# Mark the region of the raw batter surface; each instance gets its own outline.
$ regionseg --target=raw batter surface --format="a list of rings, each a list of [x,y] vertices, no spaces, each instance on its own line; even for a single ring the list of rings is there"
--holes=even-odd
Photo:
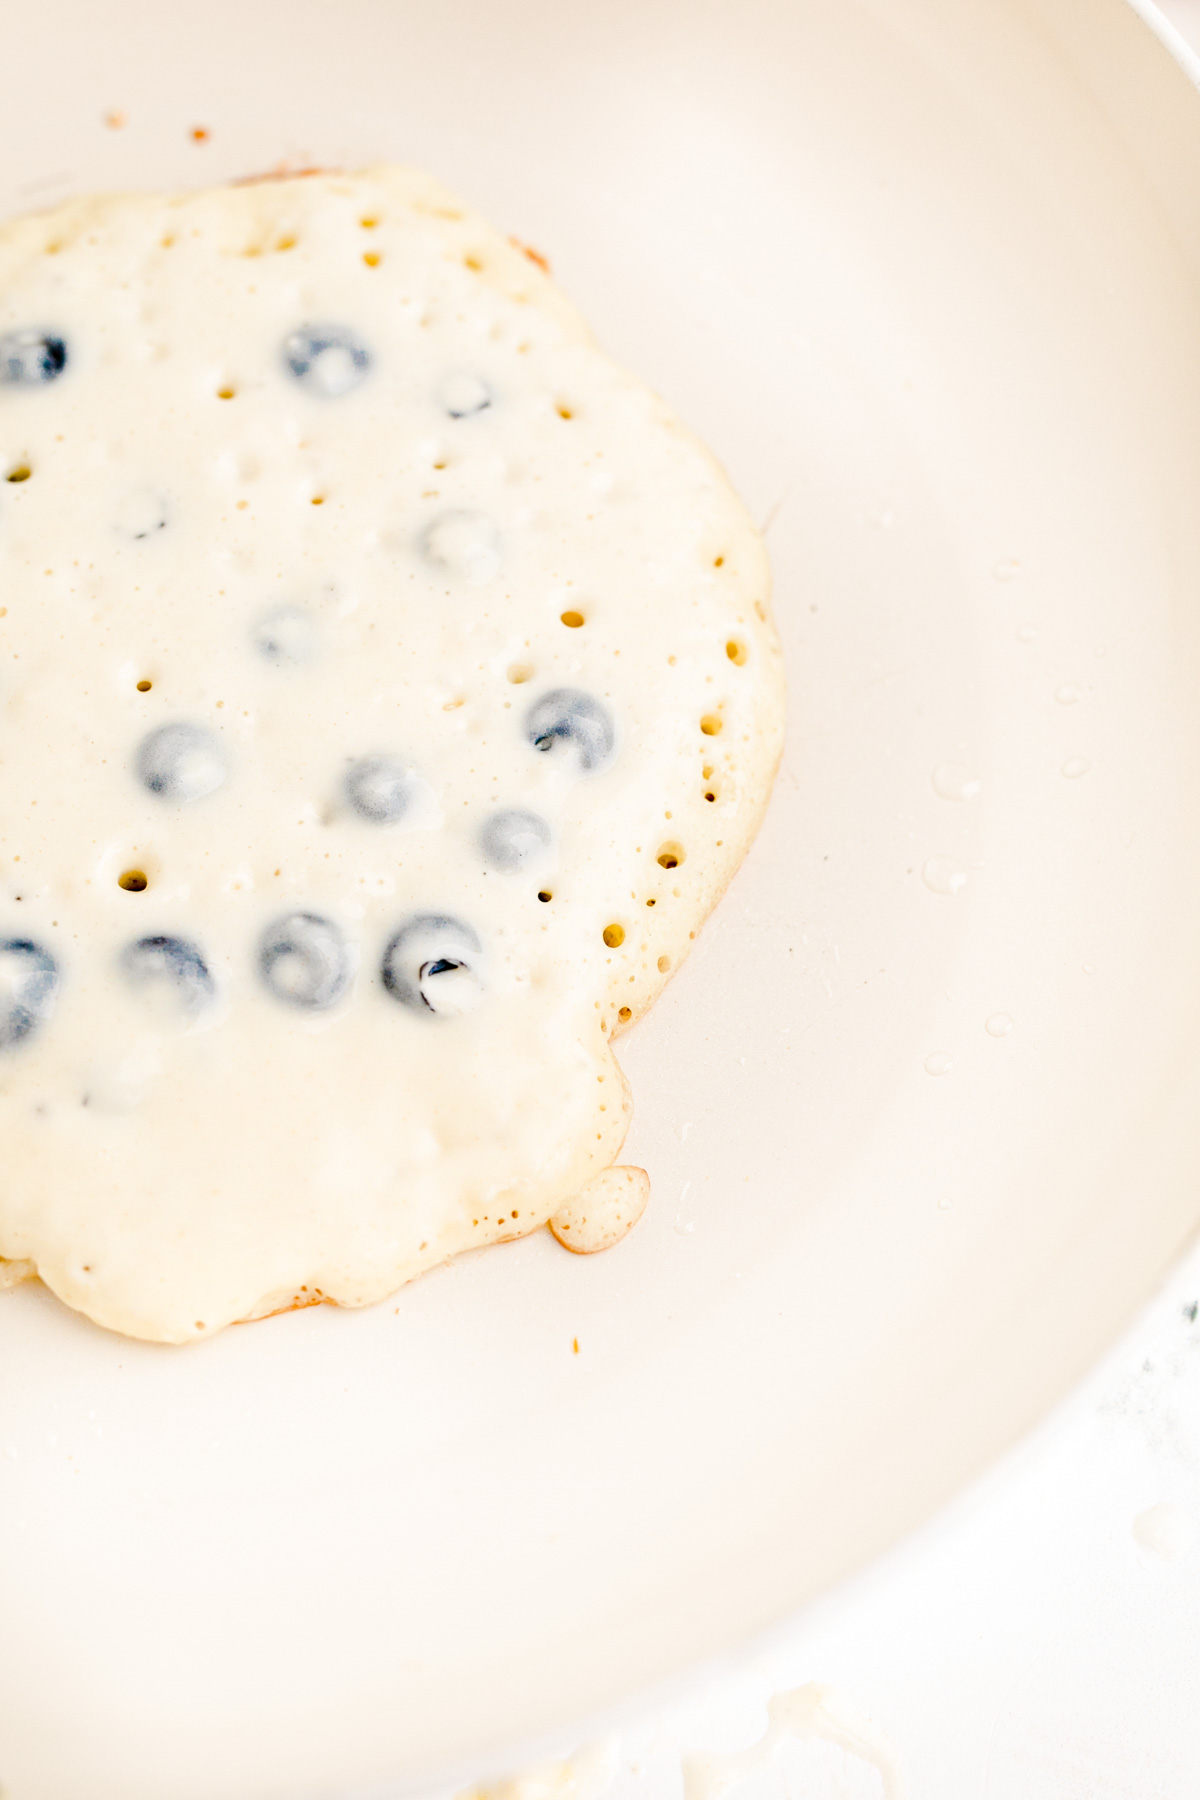
[[[621,1151],[630,1104],[611,1040],[655,1000],[745,852],[765,806],[781,743],[782,678],[761,541],[716,464],[652,393],[597,352],[578,316],[535,262],[426,176],[388,168],[181,195],[97,197],[0,228],[0,1284],[34,1271],[65,1301],[111,1329],[179,1342],[293,1303],[369,1304],[460,1249],[522,1234],[561,1214],[563,1241],[612,1242],[598,1217],[611,1188],[624,1230],[640,1210],[638,1184],[601,1177]]]

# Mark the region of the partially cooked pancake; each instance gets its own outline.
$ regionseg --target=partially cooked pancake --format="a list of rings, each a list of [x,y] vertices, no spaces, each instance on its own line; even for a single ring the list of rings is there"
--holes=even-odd
[[[766,802],[782,736],[782,681],[762,543],[716,464],[656,397],[598,353],[572,309],[534,262],[422,174],[383,169],[187,194],[86,199],[0,230],[0,662],[0,1258],[29,1262],[64,1301],[118,1331],[180,1342],[299,1299],[365,1305],[458,1250],[534,1230],[615,1161],[630,1107],[611,1039],[654,1001],[746,850]]]

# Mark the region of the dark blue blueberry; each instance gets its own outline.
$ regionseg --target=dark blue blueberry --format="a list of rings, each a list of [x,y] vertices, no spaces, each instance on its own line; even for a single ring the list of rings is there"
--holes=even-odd
[[[457,419],[474,416],[490,408],[493,402],[490,390],[480,376],[468,371],[456,371],[445,379],[440,390],[441,403],[450,417]]]
[[[513,808],[497,812],[485,821],[480,832],[480,839],[485,858],[494,867],[505,872],[514,872],[539,861],[547,851],[552,841],[551,827],[543,817],[531,811]]]
[[[117,504],[114,522],[117,530],[122,535],[137,541],[149,539],[165,528],[167,521],[167,506],[162,496],[147,486],[128,490]]]
[[[144,937],[129,945],[122,955],[122,966],[128,978],[139,986],[168,986],[187,1012],[199,1012],[212,998],[215,992],[215,983],[200,951],[188,941],[173,936],[158,935]]]
[[[222,784],[227,774],[225,753],[218,738],[204,726],[180,721],[166,724],[149,733],[142,741],[136,753],[136,771],[144,786],[151,792],[173,802],[190,803],[208,796]]]
[[[58,981],[58,970],[54,956],[33,941],[25,938],[0,939],[0,1050],[15,1046],[50,1016]]]
[[[313,660],[318,648],[318,632],[316,622],[310,614],[295,605],[283,604],[271,609],[260,617],[254,629],[253,640],[256,648],[268,660],[282,666],[301,667]]]
[[[582,771],[591,772],[598,770],[611,758],[615,743],[615,728],[611,716],[602,703],[580,690],[564,688],[547,693],[532,706],[526,716],[525,729],[529,741],[536,750],[549,754],[560,745],[566,745],[574,754]]]
[[[417,1011],[445,1017],[459,1015],[473,1009],[483,996],[480,969],[483,949],[476,934],[466,923],[449,916],[429,913],[413,916],[395,933],[385,950],[380,971],[385,989],[398,1002]]]
[[[312,393],[335,399],[347,394],[365,378],[371,366],[371,357],[361,339],[349,329],[333,325],[320,324],[302,326],[283,341],[283,354],[286,367],[293,377]]]
[[[473,585],[482,585],[494,579],[501,566],[501,539],[495,524],[487,515],[470,510],[454,509],[443,513],[430,522],[419,537],[418,546],[426,561],[441,573]]]
[[[66,367],[68,356],[65,341],[56,335],[34,329],[13,330],[0,336],[0,381],[31,386],[52,382],[60,376]]]
[[[276,921],[263,933],[259,949],[259,966],[263,981],[277,999],[306,1010],[324,1010],[336,1004],[348,987],[352,972],[352,956],[338,924],[313,912],[295,911]]]
[[[399,822],[409,810],[416,796],[417,780],[412,770],[399,757],[377,756],[356,760],[346,773],[343,786],[347,802],[360,817],[377,824],[391,824]]]

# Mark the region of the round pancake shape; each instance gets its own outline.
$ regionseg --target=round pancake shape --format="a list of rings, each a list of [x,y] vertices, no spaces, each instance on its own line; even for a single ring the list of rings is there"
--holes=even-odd
[[[533,1231],[615,1162],[628,1125],[630,1100],[611,1043],[662,991],[742,857],[762,816],[780,750],[784,696],[763,545],[717,464],[651,392],[596,351],[576,313],[537,264],[424,174],[385,168],[168,196],[121,195],[82,200],[0,230],[0,1135],[0,1253],[102,1325],[147,1338],[185,1342],[294,1303],[369,1304],[459,1250]]]

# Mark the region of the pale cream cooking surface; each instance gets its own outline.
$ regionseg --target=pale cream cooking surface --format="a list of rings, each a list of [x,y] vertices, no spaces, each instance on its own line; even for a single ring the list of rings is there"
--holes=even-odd
[[[616,1158],[630,1107],[610,1039],[648,1006],[681,959],[754,834],[778,755],[783,701],[762,544],[718,467],[652,394],[597,353],[577,316],[533,262],[426,177],[385,168],[172,197],[101,197],[7,226],[0,244],[0,846],[0,1141],[0,1257],[31,1262],[60,1297],[109,1327],[181,1341],[299,1298],[366,1304],[460,1249],[532,1230]]]

